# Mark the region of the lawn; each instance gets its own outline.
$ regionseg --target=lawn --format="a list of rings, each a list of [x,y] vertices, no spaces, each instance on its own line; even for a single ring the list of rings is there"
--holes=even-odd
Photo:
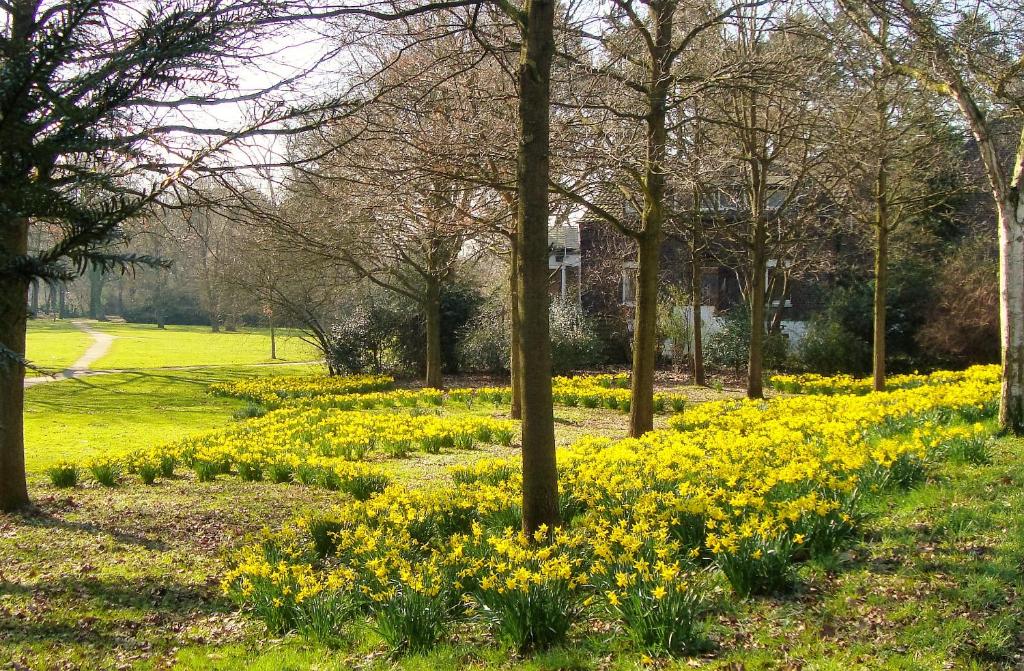
[[[213,333],[206,326],[167,326],[164,330],[149,324],[94,323],[92,327],[116,337],[109,352],[92,366],[96,369],[141,369],[183,366],[236,366],[280,362],[298,362],[319,360],[320,355],[313,347],[299,337],[299,331],[292,329],[277,329],[277,359],[270,359],[270,330],[245,328],[238,331]]]
[[[37,319],[28,321],[26,352],[26,357],[33,364],[47,371],[62,370],[71,366],[87,349],[92,342],[91,337],[68,320],[50,320]],[[30,371],[28,375],[37,375],[37,373]]]
[[[79,460],[165,443],[203,430],[236,425],[235,412],[249,407],[243,400],[208,394],[207,385],[249,377],[312,371],[312,366],[233,366],[178,370],[143,370],[44,384],[27,390],[26,435],[31,494],[38,507],[28,514],[0,516],[0,667],[39,669],[368,669],[512,671],[571,669],[609,671],[641,668],[749,670],[760,669],[1004,669],[1024,666],[1024,572],[1024,440],[1003,437],[992,444],[989,464],[934,463],[925,480],[909,490],[869,495],[863,507],[867,517],[854,540],[839,553],[799,564],[797,587],[790,595],[721,599],[708,622],[706,650],[691,657],[650,661],[608,630],[587,626],[574,633],[568,645],[525,657],[482,636],[479,628],[457,626],[447,641],[429,653],[392,657],[371,625],[355,621],[327,644],[292,635],[269,637],[264,624],[224,597],[218,584],[231,551],[306,511],[321,514],[347,499],[340,492],[294,483],[246,482],[233,475],[201,483],[187,467],[149,487],[126,474],[122,485],[108,489],[89,482],[72,489],[55,489],[44,471],[59,460]],[[418,488],[448,481],[447,468],[491,456],[516,456],[516,448],[481,444],[475,449],[448,449],[380,462],[395,480]],[[587,435],[625,437],[627,414],[603,408],[555,407],[557,440],[565,446]],[[453,403],[414,412],[449,417],[504,418],[506,409],[489,403]],[[205,344],[225,336],[188,330],[179,357],[200,357]],[[692,404],[736,394],[676,387]],[[166,335],[144,341],[153,353]],[[729,588],[722,582],[715,588],[724,598]],[[658,415],[658,427],[666,426],[668,415]]]
[[[308,644],[294,637],[268,639],[260,624],[240,614],[220,595],[216,582],[224,552],[264,526],[275,526],[298,511],[329,506],[338,495],[316,488],[243,482],[233,478],[199,484],[188,478],[163,481],[154,487],[80,488],[70,492],[52,489],[36,476],[31,489],[40,507],[32,516],[0,518],[0,664],[15,662],[32,669],[83,668],[278,669],[433,669],[610,670],[642,668],[642,658],[597,635],[528,659],[460,637],[427,655],[393,658],[383,655],[371,630],[352,630],[350,646],[340,649]],[[1024,551],[1024,442],[1004,438],[995,445],[991,465],[941,467],[923,484],[905,494],[873,500],[862,536],[832,562],[807,563],[800,568],[801,586],[793,596],[743,600],[718,613],[711,626],[712,649],[695,658],[658,663],[656,668],[763,669],[1009,669],[1024,663],[1024,605],[1020,600]]]
[[[222,426],[231,421],[232,413],[246,404],[239,400],[211,395],[207,391],[208,385],[252,376],[317,370],[315,366],[248,367],[208,368],[185,371],[173,370],[154,370],[93,376],[38,385],[26,390],[25,432],[27,466],[30,471],[38,472],[59,461],[84,459],[109,451],[131,449],[169,441],[194,433]]]

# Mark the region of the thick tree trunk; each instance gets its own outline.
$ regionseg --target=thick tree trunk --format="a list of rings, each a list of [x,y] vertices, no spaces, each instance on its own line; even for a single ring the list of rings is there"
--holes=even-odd
[[[751,270],[752,274],[749,300],[750,306],[750,340],[748,364],[747,397],[752,399],[763,398],[763,351],[765,335],[765,287],[767,266],[765,252],[765,241],[766,235],[765,224],[760,218],[755,223],[753,241]]]
[[[875,280],[873,303],[873,387],[874,391],[884,391],[886,382],[886,306],[888,250],[888,225],[885,221],[884,205],[878,212],[879,219],[876,223],[876,244],[874,264]]]
[[[694,385],[706,386],[706,378],[704,366],[702,335],[702,271],[700,255],[695,248],[691,248],[691,292],[693,316],[692,323],[693,338],[692,365]]]
[[[550,172],[550,76],[554,45],[553,28],[554,0],[525,0],[523,14],[524,27],[519,66],[519,141],[517,171],[518,203],[517,232],[520,255],[519,263],[520,347],[522,367],[522,396],[523,531],[530,536],[542,525],[552,526],[560,524],[551,381],[551,362],[548,283],[548,184]]]
[[[426,330],[426,364],[425,385],[430,388],[441,389],[443,385],[442,370],[441,341],[441,318],[440,283],[436,278],[428,277],[423,306],[425,312]]]
[[[999,420],[1000,428],[1018,435],[1024,434],[1024,191],[1019,185],[1010,191],[1010,197],[1000,203],[998,214],[1000,258],[1000,309],[1002,368],[1002,382],[1000,398]]]
[[[0,511],[12,511],[25,506],[29,503],[26,480],[23,430],[24,364],[7,356],[1,356],[0,361]],[[23,358],[25,354],[28,282],[18,275],[0,275],[0,344],[12,353]],[[0,236],[0,254],[3,258],[3,266],[9,268],[14,259],[27,253],[28,221],[15,221],[6,223]]]
[[[31,283],[30,300],[30,311],[33,316],[36,316],[39,311],[39,281],[37,280]]]
[[[633,349],[630,418],[630,436],[638,437],[653,429],[653,393],[657,346],[657,313],[658,279],[661,243],[660,229],[656,228],[644,235],[638,242],[638,254]]]
[[[57,302],[58,305],[57,310],[58,319],[64,319],[66,315],[66,297],[67,289],[63,282],[59,282],[56,289],[58,293]]]
[[[510,266],[509,279],[511,331],[510,340],[510,364],[511,392],[510,415],[512,419],[522,419],[522,369],[520,345],[519,283],[518,276],[519,254],[517,241],[514,236],[510,243]]]

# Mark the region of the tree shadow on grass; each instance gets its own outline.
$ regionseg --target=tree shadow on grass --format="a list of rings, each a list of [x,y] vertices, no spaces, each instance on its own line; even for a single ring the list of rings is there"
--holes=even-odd
[[[48,512],[40,508],[34,508],[30,512],[8,518],[18,525],[43,529],[56,529],[95,535],[106,535],[119,543],[154,551],[166,551],[170,549],[169,545],[163,541],[146,537],[142,535],[115,529],[111,529],[92,522],[81,522],[71,521]]]
[[[101,657],[107,658],[114,650],[144,650],[167,649],[180,645],[181,633],[191,626],[229,616],[234,612],[232,603],[219,595],[215,589],[202,585],[188,585],[160,578],[101,579],[77,576],[62,576],[50,579],[45,578],[33,584],[0,581],[0,600],[7,604],[0,611],[0,646],[43,646],[58,656],[63,646],[74,646],[102,651]]]

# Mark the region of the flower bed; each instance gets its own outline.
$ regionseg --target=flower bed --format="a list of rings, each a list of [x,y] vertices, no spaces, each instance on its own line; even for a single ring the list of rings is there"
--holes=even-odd
[[[975,368],[955,378],[941,374],[916,387],[862,396],[820,396],[706,404],[677,417],[671,429],[628,440],[585,439],[559,453],[562,515],[567,525],[526,538],[519,532],[521,477],[515,461],[491,460],[453,471],[454,485],[425,491],[392,486],[378,494],[297,520],[239,553],[223,580],[225,591],[261,617],[275,634],[295,629],[311,637],[353,619],[368,619],[395,650],[422,650],[440,642],[455,622],[481,627],[520,650],[545,647],[565,639],[574,625],[612,624],[639,648],[654,653],[683,654],[699,645],[702,621],[718,593],[712,586],[726,582],[737,597],[784,591],[794,585],[796,565],[805,558],[835,552],[857,532],[864,497],[910,486],[925,475],[931,459],[985,460],[997,394],[999,381],[989,368]]]
[[[770,386],[780,391],[788,393],[817,394],[831,395],[836,394],[866,394],[873,391],[873,378],[857,378],[847,375],[827,376],[811,373],[795,375],[774,375],[769,379]],[[979,369],[984,369],[994,375],[998,375],[998,365],[974,367],[968,371],[940,371],[929,375],[909,374],[889,376],[886,381],[887,390],[910,388],[924,384],[947,384],[961,381],[968,376],[977,374]]]

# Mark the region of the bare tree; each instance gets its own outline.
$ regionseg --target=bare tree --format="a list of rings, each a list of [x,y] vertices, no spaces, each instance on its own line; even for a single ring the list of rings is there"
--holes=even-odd
[[[897,0],[867,3],[860,0],[839,0],[839,5],[894,69],[946,98],[957,108],[977,143],[997,214],[1000,246],[1000,306],[1002,373],[999,420],[1003,429],[1018,434],[1024,433],[1024,125],[1024,66],[1024,5],[1014,0],[982,0],[965,9],[952,2],[941,1],[924,5],[914,0]],[[1014,149],[999,146],[1000,126],[1014,125],[1017,138]],[[894,50],[889,31],[911,41],[911,49],[903,51]]]
[[[685,3],[678,0],[655,0],[648,2],[616,0],[610,3],[607,15],[585,19],[577,30],[585,50],[583,56],[570,56],[582,74],[595,84],[581,88],[577,102],[593,137],[591,161],[604,154],[603,170],[587,164],[577,184],[558,184],[559,191],[635,242],[637,251],[637,275],[634,323],[630,418],[630,435],[639,436],[653,428],[654,401],[653,390],[657,348],[657,314],[659,274],[665,222],[670,216],[667,194],[667,148],[670,126],[678,121],[681,103],[726,74],[694,63],[704,43],[702,39],[744,4],[730,4],[722,8],[706,2]],[[607,197],[620,191],[630,204],[625,208],[607,207]]]
[[[870,232],[874,243],[873,349],[873,386],[876,391],[884,391],[886,374],[886,307],[890,238],[902,227],[940,205],[949,194],[937,178],[955,158],[949,150],[949,139],[939,135],[945,127],[935,95],[915,81],[901,75],[855,30],[836,21],[833,31],[842,85],[834,93],[836,108],[833,115],[832,161],[830,166],[832,190],[843,209],[859,227]],[[900,51],[899,40],[894,38],[885,16],[878,25],[878,38],[894,53]]]
[[[747,377],[747,396],[753,399],[763,397],[763,353],[767,319],[768,269],[770,260],[786,265],[784,252],[813,229],[818,216],[812,177],[824,154],[820,132],[828,110],[818,101],[830,75],[822,54],[824,43],[787,4],[776,2],[740,11],[725,32],[725,48],[734,59],[756,65],[747,79],[731,87],[712,116],[723,132],[717,136],[732,153],[732,179],[721,185],[714,205],[729,210],[721,228],[739,254],[737,267],[750,315],[750,341]]]

